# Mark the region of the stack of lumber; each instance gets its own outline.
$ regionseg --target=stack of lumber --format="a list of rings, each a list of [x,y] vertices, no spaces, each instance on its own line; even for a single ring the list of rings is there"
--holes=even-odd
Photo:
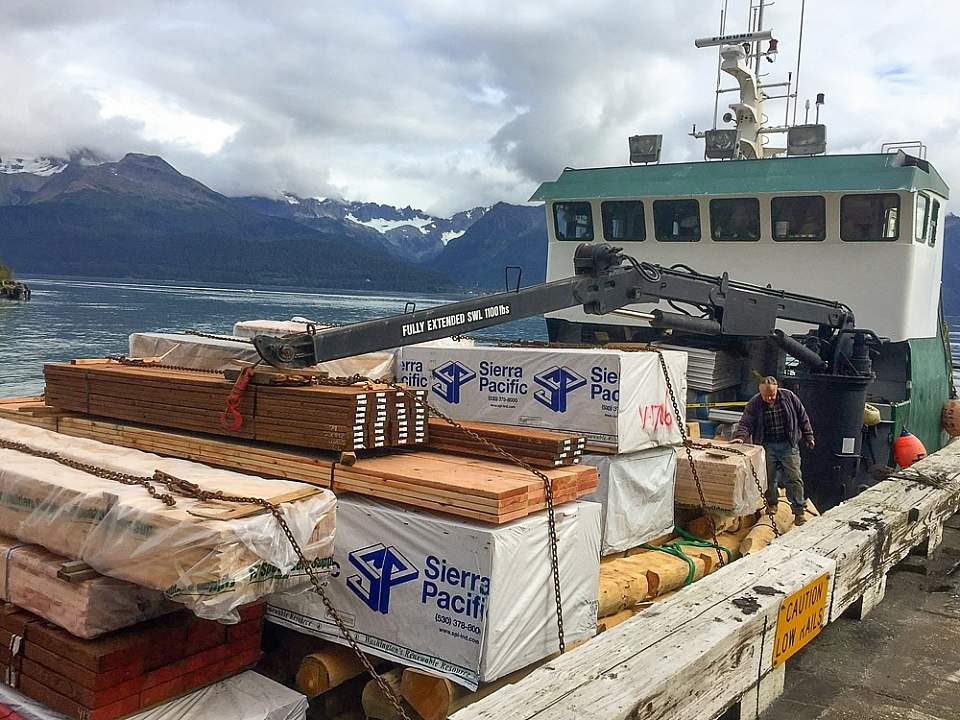
[[[249,384],[236,408],[244,420],[241,427],[232,431],[221,426],[221,416],[235,384],[214,373],[160,367],[123,365],[107,359],[45,365],[46,404],[60,410],[165,427],[312,448],[350,452],[363,449],[420,444],[426,441],[425,432],[419,434],[417,420],[426,420],[422,411],[418,416],[413,395],[424,391],[400,391],[388,386],[356,385],[342,386],[320,385],[281,386]]]
[[[330,488],[334,460],[328,455],[319,454],[315,451],[274,444],[241,441],[198,434],[159,429],[129,423],[110,421],[70,414],[64,414],[57,419],[57,431],[66,435],[91,439],[106,443],[203,463],[267,477],[289,479],[324,488]]]
[[[54,460],[11,449],[0,449],[0,531],[25,543],[37,543],[54,553],[85,562],[102,574],[161,591],[206,617],[228,617],[234,608],[253,601],[277,589],[307,583],[304,577],[285,578],[282,573],[295,567],[298,560],[274,518],[259,505],[200,500],[175,492],[173,506],[162,503],[139,485],[129,485],[85,472]],[[152,477],[157,470],[212,492],[221,491],[227,495],[260,498],[280,504],[291,529],[309,561],[331,557],[335,519],[335,497],[327,490],[283,480],[270,480],[117,447],[0,419],[0,438],[42,451],[58,453],[63,458],[141,477]],[[168,489],[157,481],[160,492]]]
[[[752,512],[761,505],[762,498],[751,468],[755,470],[761,487],[766,488],[766,473],[764,452],[762,446],[711,441],[709,448],[698,447],[691,450],[707,506],[743,515]],[[678,505],[699,507],[701,502],[686,453],[682,451],[678,458],[675,491],[675,500]]]
[[[331,487],[336,472],[335,490],[381,498],[447,514],[500,524],[546,507],[542,482],[527,471],[508,463],[444,453],[420,452],[361,459],[353,467],[334,463],[332,458],[312,451],[273,444],[237,441],[198,434],[152,428],[130,423],[103,420],[63,412],[51,420],[62,434],[199,462],[263,476],[291,479],[320,487]],[[546,470],[552,480],[557,504],[595,492],[598,480],[595,467],[560,467]],[[32,420],[34,410],[47,411],[38,399],[23,399],[11,415]],[[562,433],[534,430],[531,432],[569,437]],[[472,427],[486,425],[482,423],[469,423]],[[492,426],[502,431],[505,426]]]
[[[42,396],[31,397],[0,398],[0,418],[6,419],[50,430],[57,430],[58,415],[62,414],[50,407],[46,407]]]
[[[236,673],[256,663],[259,658],[264,605],[259,603],[241,608],[239,624],[229,626],[197,618],[188,612],[178,612],[91,640],[80,639],[30,613],[7,604],[0,613],[0,643],[7,652],[2,656],[5,675],[22,693],[75,720],[112,720],[158,704]]]
[[[165,598],[162,592],[145,588],[101,575],[82,563],[70,562],[67,558],[51,553],[38,545],[24,544],[5,536],[0,536],[0,599],[36,614],[80,638],[91,639],[105,633],[124,628],[175,610],[179,607]]]
[[[333,484],[334,491],[347,491],[466,518],[497,524],[505,523],[546,508],[546,498],[542,480],[521,467],[477,458],[429,452],[417,452],[358,460],[353,466],[337,465],[334,471]],[[543,470],[551,482],[555,504],[570,502],[595,490],[597,485],[597,470],[583,465]]]
[[[565,432],[470,421],[458,421],[459,425],[494,443],[516,457],[535,467],[547,468],[572,465],[580,462],[586,441],[582,435]],[[429,448],[452,453],[501,459],[502,455],[441,418],[429,418]]]

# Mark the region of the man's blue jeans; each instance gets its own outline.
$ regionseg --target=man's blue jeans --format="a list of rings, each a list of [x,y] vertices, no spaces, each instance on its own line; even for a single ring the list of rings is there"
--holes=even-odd
[[[786,489],[787,497],[795,514],[803,511],[805,502],[799,449],[789,442],[771,442],[764,444],[766,458],[767,480],[766,502],[771,505],[776,505],[779,499],[778,486],[778,480],[782,477]]]

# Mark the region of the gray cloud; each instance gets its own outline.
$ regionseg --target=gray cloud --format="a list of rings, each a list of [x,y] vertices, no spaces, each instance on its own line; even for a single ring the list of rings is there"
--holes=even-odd
[[[137,2],[5,2],[0,11],[6,38],[0,53],[6,107],[0,115],[0,153],[60,154],[84,145],[116,157],[128,151],[160,153],[182,171],[227,194],[291,192],[409,204],[444,213],[481,203],[525,200],[540,181],[554,178],[564,166],[623,164],[627,136],[636,132],[663,132],[666,161],[697,159],[703,152],[687,134],[692,124],[712,124],[716,54],[693,48],[693,37],[715,33],[719,3],[694,0],[652,3],[582,2],[460,4],[441,1],[322,3],[141,0]],[[921,0],[875,13],[867,0],[838,3],[810,0],[801,91],[806,98],[823,89],[829,98],[824,111],[833,151],[874,151],[886,140],[925,138],[932,158],[946,177],[960,175],[960,98],[950,90],[960,50],[941,36],[959,17],[950,4]],[[793,65],[798,2],[782,0],[768,10],[768,19],[781,38],[781,58],[771,69],[782,75]],[[782,119],[782,106],[770,105],[773,122]]]

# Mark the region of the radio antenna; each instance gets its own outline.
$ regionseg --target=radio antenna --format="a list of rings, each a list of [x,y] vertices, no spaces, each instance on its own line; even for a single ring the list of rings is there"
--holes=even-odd
[[[718,115],[719,99],[721,88],[721,64],[722,60],[720,52],[722,48],[718,45],[717,70],[713,127],[713,129],[717,129],[717,121]],[[728,0],[724,0],[720,15],[719,36],[723,36],[725,32],[725,25],[727,14]]]
[[[794,94],[793,125],[796,125],[797,108],[799,97],[799,91],[800,71],[802,47],[802,41],[804,25],[805,0],[801,0],[800,23],[798,42],[798,49],[796,65],[796,84],[794,87]]]

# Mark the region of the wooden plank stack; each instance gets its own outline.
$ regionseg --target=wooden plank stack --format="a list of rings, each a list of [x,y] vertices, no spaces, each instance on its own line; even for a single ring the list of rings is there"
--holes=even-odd
[[[65,414],[57,421],[57,431],[66,435],[87,438],[111,444],[255,474],[264,477],[289,479],[325,488],[330,488],[334,460],[330,455],[320,454],[316,451],[273,444],[246,442],[191,433],[173,431],[70,414]]]
[[[241,607],[239,624],[228,626],[195,617],[188,612],[179,612],[92,640],[81,640],[25,611],[8,604],[0,612],[0,667],[8,680],[24,694],[75,720],[113,720],[214,682],[251,666],[259,660],[264,603]]]
[[[692,453],[707,506],[746,515],[760,506],[762,499],[751,469],[756,471],[761,487],[766,488],[766,473],[763,447],[746,444],[734,444],[712,441],[709,448],[693,448]],[[678,458],[675,491],[675,501],[678,505],[699,507],[701,502],[688,460],[682,452]],[[733,449],[727,452],[726,447]]]
[[[522,517],[546,506],[541,480],[524,470],[509,463],[469,457],[471,450],[460,445],[450,452],[422,452],[364,458],[351,467],[333,462],[333,457],[308,450],[273,444],[247,442],[81,416],[73,413],[62,413],[51,419],[60,433],[241,471],[304,482],[321,487],[331,487],[336,472],[335,490],[347,491],[486,522],[499,523]],[[594,492],[597,484],[596,470],[590,467],[549,465],[547,474],[553,481],[557,504]],[[572,445],[582,445],[582,438],[552,431],[532,430],[533,443],[545,446],[547,436],[555,449],[568,441]],[[39,399],[22,399],[9,417],[32,419],[32,410],[48,411]],[[480,423],[465,423],[471,428],[482,432],[499,444],[497,433],[515,434],[510,427]],[[506,448],[537,468],[539,458],[517,441]],[[578,450],[575,457],[561,458],[565,463],[580,459]]]
[[[155,367],[125,365],[107,360],[45,365],[46,404],[61,410],[151,425],[317,449],[352,452],[357,450],[422,444],[426,439],[425,412],[412,395],[423,395],[423,391],[401,391],[386,385],[306,385],[284,386],[249,384],[236,407],[243,419],[242,427],[232,431],[221,426],[221,417],[234,384],[215,373]]]
[[[358,460],[353,466],[336,465],[333,478],[333,490],[352,492],[485,522],[499,524],[520,518],[547,507],[543,481],[520,467],[482,459],[430,452],[417,452]],[[555,504],[569,502],[596,489],[597,469],[586,466],[573,466],[543,470],[550,480]]]
[[[32,612],[82,638],[88,639],[141,622],[178,609],[177,605],[165,599],[163,593],[104,576],[91,570],[82,575],[62,571],[69,566],[67,558],[52,553],[37,545],[24,544],[0,534],[0,557],[4,558],[0,571],[0,599]]]
[[[573,433],[470,421],[456,421],[463,427],[498,445],[511,454],[535,467],[549,468],[579,464],[586,442],[585,437]],[[429,448],[452,453],[502,459],[501,455],[441,418],[429,418]]]

